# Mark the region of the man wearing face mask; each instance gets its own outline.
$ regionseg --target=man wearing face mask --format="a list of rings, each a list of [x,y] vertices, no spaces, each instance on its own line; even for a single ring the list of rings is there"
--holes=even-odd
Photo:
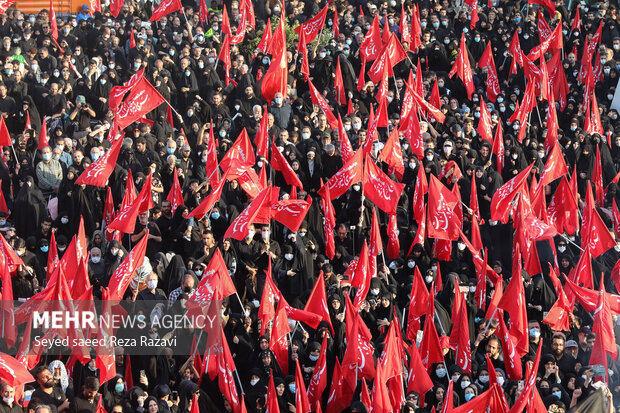
[[[260,232],[261,236],[257,243],[261,252],[261,254],[257,261],[257,264],[260,269],[267,269],[269,262],[271,260],[272,270],[275,274],[278,272],[281,266],[283,258],[281,247],[279,242],[275,240],[269,226],[263,226]]]
[[[151,272],[147,277],[146,282],[146,288],[138,293],[137,298],[138,300],[151,301],[163,301],[167,299],[165,294],[163,290],[158,288],[158,277],[155,272]]]
[[[41,150],[43,160],[38,163],[35,168],[39,187],[44,194],[57,191],[60,184],[63,178],[63,170],[59,161],[52,158],[52,152],[51,147],[47,146]]]
[[[277,92],[274,96],[273,104],[268,108],[268,112],[273,115],[274,119],[274,123],[281,129],[287,129],[289,124],[290,119],[292,115],[292,108],[290,104],[284,99],[284,95],[280,92]]]
[[[19,405],[15,399],[15,388],[10,386],[7,383],[3,382],[0,385],[0,396],[3,398],[0,402],[0,413],[23,413],[23,407]]]

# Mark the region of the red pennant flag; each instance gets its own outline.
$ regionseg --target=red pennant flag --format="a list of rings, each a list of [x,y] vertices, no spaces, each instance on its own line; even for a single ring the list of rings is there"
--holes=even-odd
[[[375,257],[382,253],[383,249],[383,244],[381,238],[380,231],[377,214],[375,208],[373,208],[372,217],[372,221],[370,235],[369,254]]]
[[[593,257],[597,257],[615,246],[615,242],[609,231],[595,208],[592,200],[591,185],[587,186],[586,206],[584,209],[583,217],[582,240],[582,248],[587,249]]]
[[[318,35],[321,30],[324,27],[329,4],[326,4],[321,11],[317,14],[294,29],[298,35],[303,31],[305,35],[306,41],[308,43],[312,42]]]
[[[407,317],[407,329],[405,338],[410,341],[415,341],[417,333],[420,328],[420,317],[426,313],[426,306],[430,296],[421,275],[418,267],[414,267],[414,277],[412,286],[411,295]]]
[[[387,254],[390,259],[395,259],[399,257],[400,253],[400,241],[398,235],[398,225],[396,215],[392,214],[389,218],[387,229],[388,241]]]
[[[282,16],[270,44],[273,49],[273,58],[269,67],[262,79],[261,92],[262,97],[270,103],[273,99],[275,94],[279,92],[286,96],[287,88],[288,70],[287,61],[286,38],[284,27],[284,22]]]
[[[338,413],[348,406],[352,397],[353,393],[344,389],[344,380],[340,363],[338,358],[336,358],[334,369],[332,384],[327,403],[326,413]],[[321,405],[317,400],[317,406]],[[273,412],[270,408],[269,413]]]
[[[272,373],[269,378],[268,388],[267,392],[266,401],[265,411],[269,413],[280,413],[278,401],[278,398],[273,379],[274,375]]]
[[[308,399],[311,405],[321,402],[322,395],[327,385],[327,335],[324,335],[323,338],[320,353],[310,380],[307,393]]]
[[[378,57],[381,52],[383,48],[378,17],[376,14],[371,25],[371,29],[366,33],[365,37],[360,46],[360,53],[363,62],[369,62],[374,60]],[[362,72],[364,66],[362,64]]]
[[[0,4],[0,14],[5,14],[5,13],[12,5],[16,3],[16,0],[8,0]]]
[[[288,322],[288,318],[284,310],[283,306],[279,304],[272,327],[270,344],[269,345],[270,349],[274,354],[276,360],[284,375],[288,375],[288,353],[290,328]]]
[[[136,43],[134,35],[134,30],[132,26],[130,34],[130,39],[129,45],[131,50],[132,49],[136,47]]]
[[[295,391],[295,402],[296,412],[303,413],[310,413],[311,411],[310,403],[303,377],[300,367],[298,358],[296,360]]]
[[[274,143],[271,149],[271,165],[274,170],[282,172],[286,182],[290,185],[301,189],[304,186],[295,172]]]
[[[426,367],[428,371],[434,363],[439,363],[444,361],[441,344],[435,327],[434,320],[435,310],[434,299],[431,295],[427,301],[427,308],[422,341],[420,345],[420,354],[423,363]],[[434,282],[431,288],[431,292],[434,287]]]
[[[340,143],[340,151],[342,158],[343,162],[346,163],[353,157],[354,153],[352,146],[350,142],[345,128],[344,127],[340,113],[338,116],[338,135]]]
[[[533,163],[505,184],[493,195],[491,205],[491,219],[495,221],[507,222],[511,207],[512,202],[516,196],[518,194],[526,191],[525,186],[527,183],[527,179],[534,164]]]
[[[118,139],[113,143],[111,148],[102,156],[90,165],[81,173],[75,183],[79,185],[83,184],[101,187],[106,187],[108,182],[109,177],[115,168],[117,159],[118,158],[123,141],[122,139]]]
[[[47,134],[47,129],[46,118],[48,118],[44,116],[42,122],[41,131],[40,129],[39,138],[39,142],[38,149],[40,150],[48,146],[49,146],[49,144]]]
[[[462,295],[458,282],[456,282],[454,287],[455,291],[455,295],[452,316],[452,321],[453,325],[450,337],[450,346],[454,349],[456,357],[456,362],[462,369],[465,373],[471,373],[471,353],[469,329],[466,300]]]
[[[151,16],[150,21],[159,21],[162,17],[179,10],[182,10],[182,5],[180,0],[162,0],[158,6],[153,12],[153,15]]]
[[[420,395],[424,395],[429,390],[433,387],[433,383],[422,361],[414,338],[414,342],[409,347],[410,360],[409,365],[409,373],[407,383],[407,392],[414,391]],[[450,382],[450,387],[452,386],[452,382]]]
[[[337,99],[336,99],[340,106],[342,106],[347,103],[345,87],[344,86],[341,68],[339,57],[337,60],[337,62],[334,83],[334,90],[336,91],[336,95]]]
[[[395,214],[399,200],[405,185],[392,180],[380,169],[377,166],[371,158],[367,157],[364,170],[363,178],[363,187],[364,193],[375,205],[388,214]]]
[[[120,86],[115,86],[111,89],[109,97],[109,108],[115,110],[121,103],[123,98],[127,92],[132,90],[138,83],[138,81],[142,79],[145,69],[146,68],[142,68],[131,77],[124,85]]]
[[[549,265],[550,269],[549,276],[554,286],[557,298],[556,301],[543,320],[543,322],[549,325],[553,330],[560,331],[570,331],[570,314],[572,309],[568,299],[564,292],[563,287],[552,266]]]
[[[258,45],[257,44],[257,49],[261,50],[262,53],[266,53],[270,43],[271,43],[272,34],[271,23],[270,18],[268,18],[263,35]]]
[[[498,317],[499,323],[496,335],[500,340],[505,363],[507,378],[511,380],[518,380],[522,378],[522,365],[520,356],[518,356],[515,343],[509,333],[508,329],[505,324],[502,316]]]
[[[528,0],[528,3],[541,5],[542,6],[548,11],[550,16],[554,16],[555,14],[556,8],[554,2],[550,0]]]
[[[411,37],[412,37],[409,49],[415,51],[422,46],[421,35],[422,37],[422,32],[420,20],[419,9],[417,5],[413,3],[413,9],[414,13],[412,15],[412,32]]]
[[[3,191],[0,189],[0,211],[4,211],[8,215],[9,214],[9,210],[7,205],[6,202]],[[0,188],[2,187],[2,180],[0,180]]]
[[[244,128],[237,138],[235,142],[226,153],[220,162],[221,169],[225,171],[230,168],[233,160],[239,160],[241,165],[252,167],[256,162],[254,150],[250,141],[249,137],[245,128]]]
[[[369,272],[369,250],[365,239],[362,248],[360,252],[358,261],[351,282],[351,286],[358,289],[357,290],[353,303],[356,310],[358,311],[370,288],[370,280],[372,276]]]
[[[538,184],[537,191],[544,187],[546,185],[563,176],[568,174],[568,170],[565,163],[560,146],[556,142],[549,155],[544,169],[541,173],[541,179]]]
[[[331,196],[329,186],[325,185],[322,185],[323,192],[320,194],[321,198],[321,206],[323,211],[324,219],[325,250],[327,258],[333,259],[335,252],[335,248],[334,231],[336,222],[335,217],[335,211],[332,203],[331,202]]]
[[[473,82],[472,76],[472,72],[469,61],[469,56],[467,48],[465,42],[464,32],[461,37],[459,52],[456,60],[449,74],[449,77],[453,77],[456,73],[463,82],[467,91],[468,97],[470,100],[475,88]]]
[[[131,280],[136,269],[142,266],[144,260],[148,238],[148,232],[135,246],[127,256],[123,260],[121,264],[117,268],[111,277],[107,288],[110,300],[122,300],[125,292]]]
[[[490,114],[486,105],[483,98],[481,96],[480,101],[480,117],[478,125],[477,131],[480,135],[480,138],[487,140],[491,145],[493,142],[493,128]]]
[[[428,211],[429,225],[429,237],[434,238],[450,240],[456,240],[459,236],[459,229],[462,224],[455,213],[455,210],[459,202],[456,196],[450,191],[433,175],[431,175],[431,180],[429,184]]]
[[[327,117],[327,121],[330,126],[330,128],[335,129],[338,127],[337,119],[336,118],[329,107],[328,103],[325,99],[312,83],[313,82],[309,81],[308,82],[310,89],[312,103],[318,105]]]
[[[542,343],[539,343],[538,349],[536,355],[533,365],[524,383],[524,387],[512,408],[510,409],[509,413],[518,413],[522,412],[528,403],[531,398],[532,393],[535,389],[539,367],[541,351],[543,347]]]
[[[353,157],[346,162],[340,170],[325,183],[319,191],[319,195],[324,196],[326,189],[324,189],[327,185],[332,200],[339,197],[352,187],[354,183],[362,181],[363,178],[362,151],[358,150]]]
[[[115,119],[116,124],[119,128],[123,129],[141,117],[153,110],[166,101],[152,84],[146,78],[142,77],[137,83],[118,110]]]
[[[12,144],[12,140],[5,122],[4,117],[0,117],[0,145],[5,146],[11,146]]]
[[[574,15],[573,22],[571,28],[571,32],[578,30],[580,31],[580,6],[578,3],[576,10],[575,17]]]
[[[170,190],[166,199],[167,201],[171,202],[172,211],[173,215],[178,207],[184,204],[183,193],[179,182],[178,175],[178,171],[175,166],[173,177],[173,184],[171,190]]]
[[[522,356],[528,353],[529,343],[527,324],[527,312],[524,287],[521,272],[521,255],[518,246],[517,246],[513,263],[512,277],[504,292],[503,296],[497,307],[506,311],[510,316],[510,329],[509,333],[515,340],[517,355]]]
[[[207,21],[209,12],[205,0],[199,0],[199,20],[200,24],[204,25]]]
[[[385,376],[380,362],[377,367],[377,371],[373,386],[372,397],[371,395],[372,404],[371,411],[378,413],[389,413],[393,412],[388,391],[386,384],[387,378]]]
[[[259,194],[229,226],[225,234],[224,238],[229,238],[229,237],[240,240],[247,236],[247,229],[249,225],[253,223],[261,208],[266,202],[270,202],[271,194],[271,187],[268,187]]]

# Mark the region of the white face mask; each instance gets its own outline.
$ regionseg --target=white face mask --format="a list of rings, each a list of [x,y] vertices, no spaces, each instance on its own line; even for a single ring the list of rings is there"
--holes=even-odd
[[[489,376],[480,376],[479,379],[480,382],[484,384],[488,383],[489,381]]]
[[[566,251],[566,246],[563,245],[558,247],[558,251],[562,253]]]
[[[261,235],[262,237],[262,239],[267,240],[269,239],[269,231],[262,231]]]
[[[288,253],[290,254],[285,254],[284,256],[286,260],[290,261],[293,260],[294,256],[295,255]]]
[[[69,219],[65,217],[62,217],[61,219],[61,223],[63,224],[67,224],[69,221]]]
[[[430,284],[433,280],[433,276],[425,276],[425,280],[427,284]]]
[[[471,293],[475,293],[476,289],[476,287],[474,286],[470,286],[469,288],[469,292]]]
[[[254,237],[255,233],[255,231],[253,230],[252,230],[248,231],[248,233],[247,238],[252,239]]]
[[[462,380],[464,381],[461,381],[460,385],[462,389],[464,389],[468,387],[471,383],[472,382],[468,381]]]
[[[101,258],[102,257],[97,256],[93,256],[92,258],[91,256],[91,260],[94,264],[98,264],[100,262]]]
[[[413,268],[415,267],[415,263],[414,261],[410,261],[409,263],[408,261],[408,266],[409,268]]]
[[[259,381],[259,379],[251,379],[250,382],[251,386],[255,386]]]
[[[459,251],[461,251],[465,250],[466,246],[466,244],[462,243],[457,243],[457,247]]]
[[[436,375],[440,378],[441,378],[445,377],[447,373],[445,368],[440,368],[436,370]]]
[[[14,398],[12,396],[11,398],[3,397],[3,401],[8,405],[12,404],[14,402]]]
[[[147,287],[151,290],[155,289],[157,286],[157,281],[155,280],[150,280],[146,282]]]
[[[433,156],[434,155],[430,154],[426,156],[426,158],[428,161],[432,161],[433,160]]]

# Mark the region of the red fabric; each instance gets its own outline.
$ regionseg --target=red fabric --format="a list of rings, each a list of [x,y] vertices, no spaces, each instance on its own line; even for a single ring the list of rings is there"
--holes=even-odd
[[[261,50],[261,52],[266,53],[268,48],[268,46],[271,42],[272,35],[271,22],[270,18],[268,18],[264,32],[260,41],[257,46],[257,49]]]
[[[211,300],[220,300],[235,293],[236,289],[233,283],[219,248],[216,248],[210,261],[209,262],[200,282],[196,288],[194,293],[189,299],[187,303],[188,310],[191,312],[193,306],[198,307]]]
[[[554,330],[561,331],[570,331],[570,314],[572,309],[567,297],[553,267],[550,265],[549,277],[554,285],[555,291],[557,297],[556,301],[543,320],[546,323]]]
[[[132,203],[121,210],[115,218],[115,220],[108,226],[107,231],[117,230],[127,234],[131,234],[134,232],[136,220],[139,214],[148,210],[153,207],[153,203],[151,191],[152,184],[152,174],[149,174],[141,191],[137,198]]]
[[[315,87],[309,79],[308,83],[310,90],[311,97],[312,103],[318,105],[327,117],[327,121],[331,129],[336,129],[338,126],[338,122],[336,118],[329,107],[328,103],[319,91]]]
[[[226,182],[227,173],[221,180],[208,196],[204,198],[198,206],[192,210],[188,217],[195,217],[201,219],[206,214],[211,211],[211,209],[215,203],[219,200],[224,186]]]
[[[550,0],[528,0],[528,3],[541,5],[542,6],[548,11],[551,16],[554,16],[556,10],[554,2]]]
[[[12,144],[12,140],[5,122],[4,117],[0,117],[0,145],[5,146],[11,146]]]
[[[450,191],[432,174],[429,185],[428,208],[428,216],[429,222],[428,237],[449,240],[456,240],[459,235],[459,229],[462,224],[458,219],[454,211],[459,201],[455,195]]]
[[[324,27],[328,9],[329,5],[327,3],[320,12],[294,29],[298,35],[303,31],[305,35],[306,41],[308,43],[312,42],[316,38],[323,27]]]
[[[274,143],[271,149],[271,166],[274,170],[282,172],[285,180],[289,185],[295,186],[301,189],[303,188],[303,185],[299,178],[295,172]]]
[[[323,393],[327,385],[327,335],[324,334],[320,351],[319,358],[316,363],[315,367],[308,385],[307,394],[311,405],[321,401]],[[337,380],[335,375],[333,382]]]
[[[511,208],[511,204],[515,197],[520,193],[526,191],[525,185],[527,184],[527,179],[534,164],[532,163],[515,177],[510,180],[506,183],[493,195],[491,205],[491,220],[500,221],[506,224]]]
[[[393,412],[386,383],[387,379],[384,374],[383,368],[379,362],[377,368],[377,372],[374,381],[371,399],[372,401],[372,412],[377,413],[389,413]]]
[[[325,220],[324,222],[325,248],[327,258],[333,259],[335,252],[335,246],[334,231],[336,222],[335,217],[335,210],[331,201],[330,190],[328,185],[322,185],[323,193],[321,193],[321,206]]]
[[[295,391],[295,402],[296,412],[303,413],[310,413],[311,411],[310,403],[308,395],[304,381],[301,371],[298,358],[296,360]]]
[[[118,139],[113,143],[111,148],[102,156],[90,165],[79,176],[76,181],[76,184],[83,184],[101,187],[106,187],[108,180],[116,165],[116,163],[123,141],[122,139]]]
[[[247,236],[247,229],[249,225],[253,223],[261,208],[266,202],[270,202],[271,194],[271,187],[268,187],[259,194],[243,211],[231,224],[228,228],[223,238],[227,238],[231,237],[235,239],[240,240]]]
[[[515,403],[509,411],[509,413],[521,413],[525,408],[528,404],[532,398],[532,394],[536,387],[536,379],[538,374],[541,352],[543,346],[541,341],[539,344],[534,363],[525,381],[523,390],[515,402]]]
[[[509,334],[515,339],[516,351],[519,356],[523,356],[528,353],[529,345],[527,311],[523,281],[521,274],[521,255],[517,244],[516,252],[513,258],[513,267],[512,276],[509,283],[504,292],[503,296],[497,307],[506,311],[510,316],[510,329]]]
[[[287,86],[288,70],[287,61],[286,38],[284,27],[284,22],[281,16],[278,26],[269,43],[269,47],[273,58],[267,71],[261,80],[261,96],[269,102],[272,102],[275,94],[280,91],[283,95],[287,95]]]
[[[340,113],[338,116],[338,135],[340,143],[340,151],[342,158],[343,162],[346,163],[354,156],[354,152],[347,133],[341,118]]]
[[[344,388],[344,379],[341,366],[337,357],[334,369],[333,378],[330,390],[325,413],[338,413],[349,405],[354,392],[347,392]],[[267,413],[272,413],[270,409]],[[317,405],[320,406],[320,405],[317,401]]]
[[[434,322],[435,308],[434,299],[431,295],[427,301],[427,308],[425,322],[424,324],[422,341],[420,345],[420,354],[423,363],[426,367],[428,371],[434,363],[444,362],[442,349]]]
[[[387,228],[388,243],[387,250],[387,254],[390,259],[395,259],[399,257],[400,251],[400,243],[398,231],[398,225],[396,215],[392,213],[389,217]]]
[[[329,180],[319,191],[319,195],[323,196],[325,192],[325,187],[328,186],[331,199],[336,199],[349,190],[354,183],[362,181],[363,176],[362,159],[362,151],[358,150],[351,159],[343,165],[343,167],[333,176]]]
[[[596,145],[596,152],[593,171],[591,180],[595,185],[595,197],[596,201],[599,206],[604,206],[604,201],[605,193],[603,189],[603,181],[602,166],[600,152],[598,145]],[[594,100],[594,94],[593,97]]]
[[[417,347],[414,341],[409,348],[410,359],[409,366],[409,372],[407,384],[407,392],[414,391],[421,395],[423,395],[434,386],[432,381],[422,361]]]
[[[358,311],[370,288],[370,280],[372,276],[369,272],[368,268],[369,266],[369,251],[367,243],[365,239],[359,254],[359,259],[352,279],[351,280],[351,286],[358,289],[357,290],[353,303],[356,310]]]
[[[487,78],[486,85],[487,97],[490,102],[495,102],[497,97],[501,92],[498,77],[494,60],[490,41],[489,41],[478,63],[479,68],[487,67]]]
[[[153,14],[150,19],[150,21],[159,21],[162,17],[179,10],[183,8],[180,0],[162,0],[158,6],[153,12]]]
[[[273,379],[273,375],[270,375],[269,380],[267,393],[266,400],[266,405],[265,407],[266,413],[280,413],[277,395]]]
[[[275,316],[271,332],[271,338],[269,346],[284,375],[288,375],[289,367],[288,363],[289,355],[288,357],[289,337],[290,329],[287,316],[283,306],[279,303]]]
[[[117,268],[111,277],[108,285],[109,297],[110,300],[122,300],[125,292],[131,280],[136,269],[143,265],[148,239],[148,232],[134,247]]]
[[[370,157],[367,157],[365,162],[363,186],[364,193],[375,205],[388,214],[395,214],[398,204],[400,198],[405,185],[400,183],[395,182],[388,177],[374,162]]]
[[[465,373],[471,373],[471,353],[469,327],[467,313],[467,307],[465,299],[462,294],[458,282],[456,282],[454,287],[455,291],[451,321],[453,325],[450,335],[450,347],[455,350],[456,361],[457,365],[461,367]]]
[[[390,134],[381,152],[378,157],[379,160],[385,162],[389,165],[388,174],[394,174],[399,182],[402,180],[405,170],[403,160],[402,150],[400,144],[399,135],[399,131],[397,127],[395,127]]]
[[[254,166],[256,161],[255,156],[254,149],[252,145],[247,132],[245,128],[244,128],[239,135],[234,143],[226,153],[220,162],[221,169],[225,171],[230,168],[232,161],[236,159],[239,160],[241,165]]]
[[[493,127],[491,121],[491,117],[483,98],[481,96],[480,101],[480,117],[478,125],[477,131],[480,135],[480,138],[486,140],[492,144],[493,142]]]
[[[596,258],[608,250],[615,246],[615,241],[594,206],[594,202],[590,201],[591,202],[586,202],[586,206],[583,211],[582,246],[582,248],[587,249],[594,258]],[[586,198],[592,199],[591,185],[587,185],[587,194],[589,194]]]
[[[367,32],[359,50],[362,57],[362,61],[367,62],[373,61],[378,57],[381,52],[383,47],[380,30],[378,15],[375,15],[371,25],[371,29]],[[362,67],[362,73],[363,71],[363,65]]]
[[[468,97],[470,100],[475,88],[473,81],[471,67],[469,61],[469,56],[466,44],[465,43],[465,37],[464,32],[461,36],[459,51],[458,55],[449,74],[449,77],[453,77],[456,73],[461,80],[462,80],[465,86],[467,93]]]
[[[142,77],[137,82],[135,86],[128,95],[118,110],[115,121],[122,130],[135,121],[153,110],[166,101],[163,97],[157,90],[146,78]]]

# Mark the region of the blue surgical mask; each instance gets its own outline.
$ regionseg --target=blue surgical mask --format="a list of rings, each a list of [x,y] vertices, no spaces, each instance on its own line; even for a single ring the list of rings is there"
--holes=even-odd
[[[124,385],[121,383],[116,383],[115,386],[115,390],[117,393],[121,393],[124,389]]]
[[[49,246],[47,245],[40,247],[40,250],[45,253],[47,253],[49,250]]]
[[[282,105],[282,98],[278,97],[277,96],[274,100],[276,104],[280,105],[281,103]]]
[[[514,19],[516,23],[520,23],[521,19],[520,17],[517,17]]]
[[[173,154],[175,151],[175,149],[173,148],[168,147],[167,149],[167,153],[169,154]]]
[[[51,153],[44,153],[43,155],[43,159],[47,161],[51,159],[52,155]]]
[[[473,397],[474,399],[475,394],[473,393],[467,393],[469,394],[465,394],[465,398],[468,403]]]
[[[211,214],[211,218],[215,219],[213,220],[218,220],[220,217],[220,213],[218,212],[214,212]]]
[[[295,387],[295,383],[291,383],[290,385],[289,383],[289,390],[291,393],[295,393],[296,388]]]
[[[551,394],[559,398],[560,399],[562,398],[562,394],[561,391],[558,391],[554,392]]]

